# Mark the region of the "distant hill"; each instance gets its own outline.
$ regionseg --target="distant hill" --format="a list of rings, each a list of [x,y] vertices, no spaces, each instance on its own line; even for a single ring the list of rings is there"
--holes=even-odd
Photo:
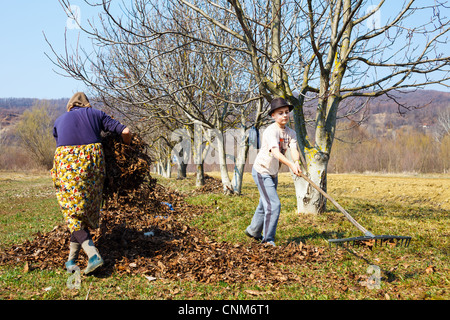
[[[357,122],[362,121],[362,126],[367,129],[369,133],[379,136],[387,129],[394,129],[402,127],[419,128],[429,128],[437,124],[438,116],[446,109],[450,108],[450,92],[444,92],[432,90],[417,90],[413,91],[393,91],[386,95],[374,98],[358,97],[351,97],[342,101],[339,107],[340,110],[338,114],[341,118],[339,121],[344,124],[346,121]],[[309,119],[315,119],[315,110],[316,100],[312,100],[308,102],[309,108],[305,108],[305,113]],[[352,116],[346,117],[341,117],[349,111],[357,109],[364,105],[364,109]],[[312,128],[308,128],[310,135]]]
[[[35,102],[39,101],[39,99],[29,98],[0,98],[0,129],[5,128],[15,123],[23,112],[28,109],[31,109]],[[59,111],[63,112],[68,102],[69,98],[62,98],[60,99],[46,99],[52,107]]]
[[[429,127],[435,125],[439,113],[450,107],[450,92],[444,92],[432,90],[417,90],[415,91],[398,91],[392,92],[387,96],[383,96],[371,99],[365,111],[367,119],[365,125],[371,132],[380,131],[387,127],[411,126],[415,128]],[[4,128],[15,122],[24,110],[31,108],[37,99],[27,98],[0,98],[0,126]],[[366,98],[351,98],[346,100],[342,104],[342,109],[349,108],[356,105],[366,103]],[[51,99],[47,100],[50,104],[63,112],[67,103],[70,98],[62,98],[60,99]],[[355,118],[360,118],[362,115],[356,115]]]
[[[369,103],[367,111],[367,120],[364,126],[373,134],[381,134],[387,129],[393,129],[403,127],[407,127],[417,129],[430,129],[437,125],[439,115],[445,110],[450,108],[450,93],[431,90],[418,90],[409,92],[394,92],[388,96],[383,96],[372,99]]]
[[[415,90],[417,91],[403,92],[394,92],[389,94],[390,97],[384,96],[373,99],[370,108],[372,114],[384,113],[403,112],[408,111],[404,108],[416,109],[437,110],[442,110],[450,107],[450,92],[445,92],[430,90]]]
[[[19,111],[23,111],[32,107],[35,102],[40,100],[41,99],[29,98],[0,98],[0,109],[5,109]],[[70,98],[61,98],[59,99],[42,99],[48,101],[49,101],[51,105],[55,105],[59,107],[65,106]]]

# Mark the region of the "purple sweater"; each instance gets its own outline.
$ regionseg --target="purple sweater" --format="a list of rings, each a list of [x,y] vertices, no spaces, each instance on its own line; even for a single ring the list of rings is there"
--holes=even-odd
[[[65,113],[56,119],[53,130],[53,136],[55,137],[57,146],[83,145],[101,142],[101,131],[110,132],[121,134],[126,127],[116,120],[113,119],[102,111],[93,108],[73,107],[70,111]]]

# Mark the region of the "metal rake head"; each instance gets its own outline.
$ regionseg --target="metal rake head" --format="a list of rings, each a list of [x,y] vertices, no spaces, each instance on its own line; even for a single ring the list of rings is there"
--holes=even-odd
[[[408,247],[412,238],[409,236],[382,235],[376,236],[364,236],[347,238],[337,239],[327,239],[331,248],[332,244],[343,246],[347,246],[347,248],[350,244],[353,246],[364,246],[368,247],[381,246],[381,247],[385,244],[391,247]]]

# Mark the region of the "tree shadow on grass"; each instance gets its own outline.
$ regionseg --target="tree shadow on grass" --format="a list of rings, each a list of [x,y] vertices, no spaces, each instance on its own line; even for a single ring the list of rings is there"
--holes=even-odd
[[[324,231],[320,232],[314,232],[309,234],[303,235],[301,235],[297,237],[293,237],[288,239],[288,243],[293,242],[298,243],[302,243],[306,244],[307,241],[319,239],[327,240],[332,239],[338,238],[342,238],[344,234],[344,232],[336,231]]]

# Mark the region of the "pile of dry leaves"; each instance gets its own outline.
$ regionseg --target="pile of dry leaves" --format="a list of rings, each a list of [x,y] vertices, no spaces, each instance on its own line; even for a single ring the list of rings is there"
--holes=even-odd
[[[156,180],[151,178],[149,174],[151,160],[147,153],[148,145],[141,139],[139,135],[133,135],[130,145],[123,144],[120,135],[106,134],[102,138],[102,143],[105,155],[106,176],[103,194],[105,199],[117,201],[121,197],[141,197],[140,201],[142,205],[146,203],[149,196],[148,192],[154,187]],[[135,198],[132,202],[136,202]]]
[[[247,244],[235,244],[217,241],[203,231],[189,225],[189,220],[196,215],[201,215],[207,209],[187,204],[181,195],[171,191],[158,184],[148,174],[149,159],[145,153],[145,146],[139,138],[135,137],[131,146],[126,146],[116,140],[103,143],[107,160],[108,176],[105,189],[105,201],[100,228],[93,232],[93,238],[105,262],[104,266],[95,273],[106,275],[114,273],[143,274],[157,278],[194,280],[207,283],[216,281],[233,282],[256,281],[275,284],[298,280],[297,276],[284,267],[321,259],[322,250],[308,245],[292,243],[286,246],[274,247],[257,243]],[[69,241],[69,232],[65,226],[57,226],[50,233],[37,233],[33,239],[0,252],[0,264],[24,263],[31,269],[37,268],[42,269],[63,267],[68,255]],[[79,258],[79,266],[84,269],[87,258],[83,255]]]
[[[217,179],[206,174],[204,176],[204,180],[205,184],[203,186],[199,187],[195,190],[195,193],[222,193],[223,191],[223,186],[221,181]]]

